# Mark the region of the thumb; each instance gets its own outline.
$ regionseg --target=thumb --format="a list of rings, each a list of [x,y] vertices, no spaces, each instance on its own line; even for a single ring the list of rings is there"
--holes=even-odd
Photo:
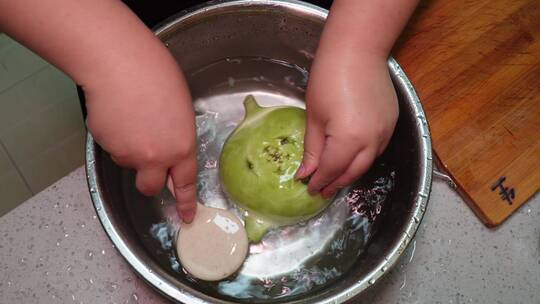
[[[307,124],[306,130],[304,138],[304,150],[302,162],[299,168],[296,173],[296,179],[303,179],[309,176],[316,170],[318,166],[320,161],[320,157],[324,147],[325,139],[324,129],[322,125],[318,122],[308,119]]]
[[[174,195],[177,203],[176,208],[179,215],[182,220],[187,223],[190,223],[194,218],[197,206],[197,191],[196,187],[197,171],[197,165],[194,157],[182,160],[181,162],[170,169],[169,171],[172,181],[172,192]]]

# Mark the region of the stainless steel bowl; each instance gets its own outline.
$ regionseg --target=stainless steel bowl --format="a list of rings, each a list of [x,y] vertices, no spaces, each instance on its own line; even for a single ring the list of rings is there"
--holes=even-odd
[[[170,250],[171,232],[159,224],[176,222],[166,193],[153,198],[144,197],[135,190],[133,172],[117,167],[88,133],[86,163],[89,188],[96,211],[106,232],[120,253],[141,277],[170,299],[185,303],[342,303],[355,300],[394,266],[412,239],[425,213],[431,186],[432,158],[430,136],[423,110],[414,89],[395,59],[389,59],[388,66],[399,99],[400,117],[390,145],[367,176],[341,194],[341,198],[350,198],[376,178],[379,173],[389,168],[392,172],[392,187],[370,217],[370,230],[362,236],[365,241],[356,254],[345,254],[346,268],[331,280],[304,292],[273,298],[236,297],[218,293],[212,286],[189,277],[175,262],[174,253]],[[199,153],[214,149],[214,157],[219,151],[221,141],[214,142],[214,147],[207,148],[202,128],[214,122],[207,117],[221,117],[220,125],[210,131],[219,134],[229,132],[242,116],[241,97],[248,93],[259,97],[263,104],[293,104],[301,107],[310,66],[327,14],[326,10],[298,1],[276,0],[254,1],[237,1],[215,2],[185,12],[167,21],[155,31],[184,69],[194,98],[199,126]],[[219,181],[210,175],[200,176],[199,194],[213,205],[227,206],[219,196],[209,197],[209,192],[201,188],[212,186],[219,190]],[[199,163],[201,172],[206,172],[204,168],[215,168],[215,162],[200,156]],[[351,207],[350,200],[335,202],[329,212]],[[335,263],[334,256],[317,256],[315,263]],[[308,222],[304,227],[320,224],[332,214]],[[331,232],[337,234],[348,228]],[[349,231],[352,236],[361,232]]]

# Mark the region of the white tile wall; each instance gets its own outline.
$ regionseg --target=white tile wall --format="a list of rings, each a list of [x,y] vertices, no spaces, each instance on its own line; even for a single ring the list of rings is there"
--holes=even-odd
[[[57,69],[3,34],[0,34],[0,216],[27,199],[32,195],[40,191],[83,164],[85,131],[75,86],[72,80]]]
[[[31,197],[32,194],[14,165],[9,158],[4,148],[0,146],[0,216],[10,210],[21,202]]]
[[[5,90],[0,92],[0,133],[21,123],[33,117],[55,103],[63,100],[76,98],[76,90],[72,81],[60,71],[51,66],[46,66],[25,79]]]
[[[15,84],[21,80],[31,75],[43,67],[47,66],[47,63],[39,57],[19,44],[8,38],[4,34],[0,34],[0,92]]]

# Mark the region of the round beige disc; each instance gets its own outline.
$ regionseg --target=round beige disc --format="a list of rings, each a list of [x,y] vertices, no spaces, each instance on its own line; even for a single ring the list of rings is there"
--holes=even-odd
[[[188,273],[199,279],[210,281],[215,281],[223,279],[235,273],[242,265],[246,257],[248,250],[248,240],[246,230],[238,218],[232,213],[226,210],[206,207],[198,203],[196,214],[194,220],[189,224],[182,223],[178,235],[176,246],[178,256],[181,263]]]

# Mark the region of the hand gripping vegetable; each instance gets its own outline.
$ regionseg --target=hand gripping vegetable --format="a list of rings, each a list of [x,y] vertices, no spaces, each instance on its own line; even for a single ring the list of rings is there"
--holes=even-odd
[[[226,141],[220,159],[220,174],[223,188],[233,202],[241,209],[245,211],[245,221],[249,239],[254,242],[260,241],[268,229],[297,223],[315,216],[327,206],[329,201],[323,198],[319,194],[313,195],[308,194],[306,184],[294,178],[296,172],[302,160],[306,119],[305,111],[300,108],[288,106],[264,107],[259,106],[253,96],[249,95],[244,101],[245,111],[245,118],[237,127]]]

